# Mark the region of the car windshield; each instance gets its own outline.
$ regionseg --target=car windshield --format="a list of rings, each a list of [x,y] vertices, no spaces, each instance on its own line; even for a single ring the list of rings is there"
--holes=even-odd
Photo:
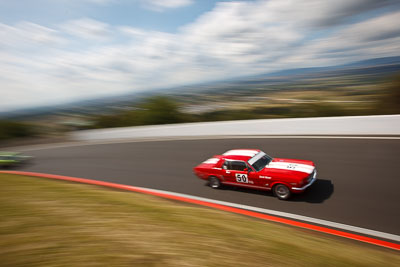
[[[268,156],[267,154],[263,153],[263,155],[253,163],[251,164],[252,166],[257,172],[261,170],[272,161],[272,157]]]

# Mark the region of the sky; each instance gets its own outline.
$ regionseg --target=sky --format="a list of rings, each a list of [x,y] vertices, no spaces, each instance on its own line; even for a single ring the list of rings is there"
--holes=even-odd
[[[156,89],[222,80],[289,69],[338,65],[366,59],[400,55],[400,0],[272,0],[260,1],[161,0],[0,0],[0,112],[4,112],[37,106],[54,105],[75,101],[127,93],[141,92]]]

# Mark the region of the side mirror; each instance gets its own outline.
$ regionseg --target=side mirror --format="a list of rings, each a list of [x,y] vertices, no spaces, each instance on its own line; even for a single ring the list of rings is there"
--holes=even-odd
[[[249,169],[247,168],[245,168],[244,171],[249,172]]]

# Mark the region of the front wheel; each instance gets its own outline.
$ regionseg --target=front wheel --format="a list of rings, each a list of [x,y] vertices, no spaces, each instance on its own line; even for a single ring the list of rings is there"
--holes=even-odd
[[[288,187],[282,184],[278,184],[273,187],[273,192],[276,197],[281,200],[285,200],[289,198],[291,194],[291,193]]]
[[[210,177],[209,180],[209,186],[212,188],[217,189],[221,187],[221,183],[219,179],[215,177]]]

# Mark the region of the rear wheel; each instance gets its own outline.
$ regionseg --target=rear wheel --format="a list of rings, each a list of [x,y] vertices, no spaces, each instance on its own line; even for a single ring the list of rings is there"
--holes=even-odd
[[[221,187],[221,183],[219,179],[215,177],[210,177],[209,180],[209,186],[212,188],[217,189]]]
[[[291,194],[291,193],[288,187],[282,184],[278,184],[273,187],[273,192],[276,197],[281,200],[285,200],[289,198]]]

